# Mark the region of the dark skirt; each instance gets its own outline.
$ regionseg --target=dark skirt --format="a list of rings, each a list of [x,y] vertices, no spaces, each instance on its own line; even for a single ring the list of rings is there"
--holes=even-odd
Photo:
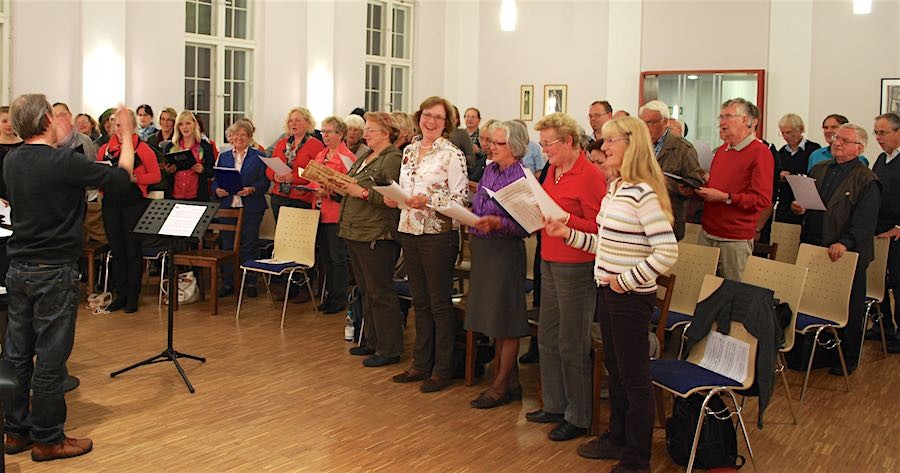
[[[466,308],[465,328],[488,336],[511,338],[527,336],[530,332],[527,320],[525,296],[526,260],[524,240],[518,239],[486,239],[472,236],[470,240],[472,266],[469,284],[469,293]]]

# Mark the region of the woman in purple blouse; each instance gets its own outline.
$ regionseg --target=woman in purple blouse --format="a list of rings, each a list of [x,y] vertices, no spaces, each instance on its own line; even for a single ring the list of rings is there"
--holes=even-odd
[[[508,403],[513,399],[521,399],[522,389],[519,383],[517,359],[519,348],[519,338],[528,335],[529,327],[527,322],[525,298],[526,260],[524,238],[528,236],[527,232],[508,216],[502,208],[488,196],[486,189],[497,191],[526,175],[520,162],[526,152],[529,140],[526,128],[518,122],[507,121],[494,124],[490,130],[490,144],[493,162],[486,167],[473,201],[473,212],[482,218],[470,228],[472,261],[470,289],[465,328],[494,338],[497,363],[490,388],[469,404],[474,408],[487,409]]]

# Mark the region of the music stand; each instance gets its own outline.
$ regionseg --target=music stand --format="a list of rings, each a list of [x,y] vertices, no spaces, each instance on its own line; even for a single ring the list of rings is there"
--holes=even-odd
[[[153,235],[163,238],[168,244],[168,266],[167,271],[169,276],[167,346],[161,353],[110,374],[113,377],[140,366],[169,361],[173,362],[177,370],[191,393],[196,392],[179,363],[177,358],[186,358],[206,362],[205,358],[176,351],[173,347],[174,310],[177,294],[177,274],[175,268],[175,246],[178,241],[185,241],[193,239],[201,239],[219,207],[219,203],[171,200],[153,200],[134,229],[134,233]],[[203,214],[189,235],[176,235],[160,233],[176,205],[195,207],[204,207]]]

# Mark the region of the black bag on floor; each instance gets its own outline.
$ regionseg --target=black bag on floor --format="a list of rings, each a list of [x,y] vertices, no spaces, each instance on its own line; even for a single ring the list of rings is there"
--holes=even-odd
[[[705,417],[698,445],[693,468],[698,469],[707,469],[721,467],[743,467],[744,457],[737,454],[737,436],[734,424],[730,418],[720,420],[711,414],[704,413]],[[675,397],[672,416],[666,420],[666,441],[668,452],[675,463],[681,466],[687,466],[689,461],[700,410],[705,396],[694,394],[687,398]],[[719,395],[712,397],[706,407],[723,417],[728,414],[726,405]]]
[[[785,358],[788,368],[797,371],[806,371],[810,355],[811,354],[815,336],[815,332],[810,332],[803,335],[797,334],[795,336],[794,345],[791,350],[785,353]],[[825,368],[831,366],[831,357],[835,355],[833,350],[829,350],[819,345],[817,348],[812,368],[814,369]],[[820,341],[831,340],[832,338],[831,334],[823,331],[820,337]]]

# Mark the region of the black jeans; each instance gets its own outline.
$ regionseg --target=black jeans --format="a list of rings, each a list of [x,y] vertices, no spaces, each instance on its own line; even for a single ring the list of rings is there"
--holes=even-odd
[[[364,334],[366,345],[378,355],[385,357],[400,356],[403,350],[402,327],[402,317],[398,299],[393,287],[393,273],[401,248],[394,240],[377,240],[373,242],[364,242],[347,240],[355,279],[362,293],[363,300]]]
[[[143,260],[141,235],[134,234],[133,230],[150,202],[146,198],[137,204],[121,207],[104,205],[103,212],[103,221],[112,257],[111,282],[117,298],[125,297],[130,303],[136,304],[141,290],[142,266]]]
[[[289,198],[272,194],[271,197],[271,204],[276,223],[279,215],[280,208],[283,206],[294,208],[311,209],[311,203],[302,200]]]
[[[846,326],[838,331],[841,341],[841,347],[848,369],[853,370],[858,366],[860,357],[865,326],[866,267],[857,267],[852,284],[848,312],[848,321]],[[836,351],[832,350],[831,366],[839,369],[840,363]]]
[[[884,319],[884,323],[885,333],[889,334],[896,333],[896,328],[900,321],[898,316],[896,307],[892,308],[890,300],[890,294],[893,290],[895,297],[900,297],[897,292],[900,292],[900,241],[891,240],[889,247],[886,277],[886,282],[884,298],[881,304],[881,309]]]
[[[62,442],[67,411],[62,382],[67,378],[66,362],[73,346],[79,289],[79,273],[77,263],[50,265],[12,261],[6,279],[9,301],[8,322],[5,341],[6,358],[14,366],[21,389],[5,407],[5,427],[7,432],[25,438],[29,436],[37,443],[53,444]]]
[[[249,211],[245,208],[242,222],[239,255],[241,263],[259,259],[259,229],[266,209],[254,211]],[[235,269],[231,263],[224,263],[222,276],[224,281],[222,287],[233,287],[233,273]],[[235,235],[230,231],[222,231],[221,236],[221,249],[226,250],[233,250]],[[256,285],[257,273],[253,271],[248,271],[246,279],[246,285],[252,287]],[[233,224],[237,221],[233,218],[222,218],[222,223]]]
[[[619,462],[623,467],[633,469],[649,469],[654,419],[654,396],[651,381],[648,333],[649,320],[653,310],[655,295],[619,294],[605,286],[599,289],[604,308],[599,310],[604,352],[604,361],[609,374],[610,408],[610,442],[625,446]]]
[[[434,377],[452,378],[451,359],[457,324],[452,308],[452,292],[454,267],[459,249],[458,233],[454,231],[444,233],[416,235],[401,233],[401,241],[415,313],[416,337],[413,358],[413,369],[432,373]]]
[[[335,306],[345,304],[347,299],[348,274],[347,255],[347,246],[342,238],[338,236],[339,223],[320,223],[318,232],[319,252],[326,276],[326,285],[330,304]]]

